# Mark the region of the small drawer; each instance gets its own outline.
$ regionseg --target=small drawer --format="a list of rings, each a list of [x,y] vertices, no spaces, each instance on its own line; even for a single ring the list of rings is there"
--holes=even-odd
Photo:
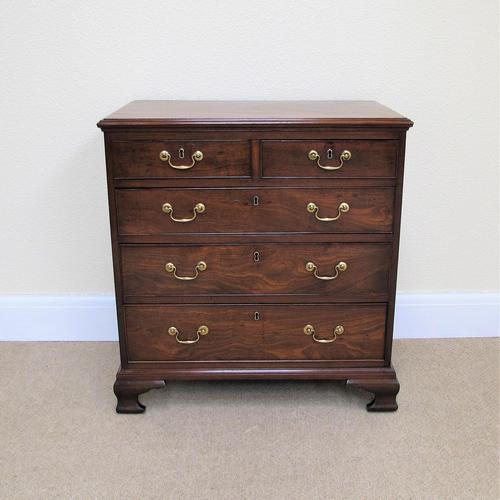
[[[394,188],[342,188],[334,189],[312,188],[198,189],[156,189],[121,189],[116,191],[118,214],[118,231],[120,235],[150,236],[166,235],[172,233],[217,233],[224,234],[263,233],[391,233],[393,222]]]
[[[386,305],[298,305],[250,305],[174,306],[170,305],[152,306],[125,306],[126,342],[129,361],[134,362],[161,361],[277,360],[382,360],[384,355],[384,341],[386,317]]]
[[[169,297],[192,296],[232,296],[285,295],[302,295],[331,296],[336,301],[386,301],[388,287],[388,272],[392,245],[383,243],[256,243],[251,244],[201,245],[197,244],[183,245],[121,245],[123,284],[123,293],[126,300],[130,302],[139,297],[159,297],[167,301]]]
[[[157,178],[246,178],[251,176],[250,144],[248,141],[184,141],[180,140],[172,141],[131,140],[126,141],[114,140],[111,146],[114,177],[126,179]]]
[[[371,178],[375,177],[392,178],[396,177],[397,141],[381,140],[330,140],[266,140],[261,143],[262,166],[262,177],[290,178]]]

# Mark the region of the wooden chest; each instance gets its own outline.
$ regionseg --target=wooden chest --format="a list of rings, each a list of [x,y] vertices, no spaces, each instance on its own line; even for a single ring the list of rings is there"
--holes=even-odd
[[[170,380],[221,379],[328,379],[345,381],[375,394],[367,409],[381,411],[397,410],[396,395],[400,387],[391,363],[391,354],[406,131],[413,122],[373,101],[218,102],[214,101],[134,101],[97,124],[104,132],[121,363],[114,386],[118,412],[133,413],[145,411],[137,396]]]

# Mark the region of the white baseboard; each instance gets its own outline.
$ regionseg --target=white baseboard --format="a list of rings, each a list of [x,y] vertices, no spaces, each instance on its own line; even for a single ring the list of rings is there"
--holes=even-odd
[[[0,341],[114,341],[118,339],[114,297],[110,295],[78,296],[37,296],[15,295],[13,296],[0,296]],[[444,294],[397,294],[394,338],[489,337],[499,336],[500,293],[460,294],[456,293]]]
[[[34,295],[14,295],[12,296],[0,296],[0,341],[114,341],[118,339],[115,301],[114,296],[108,295],[68,295],[56,296]]]
[[[394,338],[449,338],[482,337],[500,337],[500,293],[444,293],[442,294],[398,294],[396,298],[396,309],[394,331]]]

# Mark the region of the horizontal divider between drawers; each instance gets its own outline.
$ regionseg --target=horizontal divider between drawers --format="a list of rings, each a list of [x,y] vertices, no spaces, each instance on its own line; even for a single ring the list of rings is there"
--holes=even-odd
[[[172,233],[167,235],[119,235],[118,240],[121,245],[167,245],[171,244],[204,245],[232,244],[234,245],[256,243],[299,243],[303,244],[327,242],[338,243],[389,243],[393,241],[394,237],[393,233],[245,233]]]
[[[275,188],[279,189],[288,188],[360,188],[383,187],[395,187],[397,183],[396,178],[343,178],[331,179],[318,177],[314,178],[287,177],[273,178],[268,177],[222,178],[198,178],[192,177],[187,179],[179,178],[142,178],[134,179],[114,178],[114,187],[120,189],[166,189],[171,188],[180,189],[184,188],[188,189],[201,188],[213,189],[239,188]]]
[[[123,304],[126,306],[135,306],[139,307],[158,306],[186,307],[197,306],[217,307],[224,306],[248,306],[248,307],[257,305],[268,306],[278,305],[283,306],[289,305],[291,307],[305,305],[309,306],[322,305],[328,305],[357,306],[363,306],[384,305],[388,305],[388,300],[375,300],[351,301],[341,302],[331,298],[326,302],[321,302],[321,300],[317,300],[309,302],[302,302],[295,300],[292,302],[233,302],[206,302],[194,303],[183,301],[178,303],[172,302],[150,303],[152,302],[128,302]],[[302,299],[303,298],[308,296],[301,295]]]
[[[185,295],[179,296],[124,296],[122,301],[123,305],[137,305],[141,304],[160,305],[211,305],[252,305],[293,304],[297,305],[304,304],[341,304],[345,305],[352,304],[380,304],[389,302],[389,294],[380,294],[371,297],[361,296],[359,298],[347,297],[343,298],[314,294],[309,295],[301,294],[245,295],[236,294],[232,295],[207,295],[189,296]]]

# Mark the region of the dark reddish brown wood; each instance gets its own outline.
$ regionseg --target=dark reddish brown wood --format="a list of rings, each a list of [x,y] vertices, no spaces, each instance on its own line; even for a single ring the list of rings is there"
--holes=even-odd
[[[254,305],[249,306],[129,306],[125,308],[128,354],[130,361],[192,361],[241,360],[361,360],[365,359],[382,360],[385,329],[386,305],[285,305]],[[303,332],[307,323],[313,325],[318,339],[332,340],[334,327],[342,325],[345,332],[330,343],[319,343]],[[197,330],[202,325],[208,326],[208,335],[200,336],[197,344],[180,344],[174,336],[168,335],[168,328],[172,326],[179,330],[179,340],[198,340]]]
[[[399,385],[390,362],[391,354],[406,129],[413,125],[411,121],[375,102],[208,102],[136,101],[98,123],[105,133],[108,188],[121,360],[115,388],[119,411],[139,412],[145,410],[136,397],[150,388],[163,386],[166,380],[235,379],[341,379],[375,393],[372,411],[394,411]],[[356,333],[329,344],[317,344],[294,325],[314,310],[320,336],[340,316]],[[203,319],[217,325],[196,344],[172,348],[173,337],[160,333],[172,318],[190,331]],[[193,194],[207,195],[207,209],[195,222],[179,226],[157,211],[165,193],[174,198],[175,216],[184,217],[191,215]],[[325,172],[303,156],[315,148],[322,156],[322,163],[331,163],[324,155],[331,146],[336,154],[348,148],[353,156],[340,170]],[[187,171],[174,170],[158,159],[160,148],[170,150],[174,164],[182,160],[173,154],[183,147],[186,163],[194,150],[202,150],[206,158]],[[176,282],[163,271],[166,256],[176,264],[180,275],[187,275],[204,255],[209,267],[194,282]],[[329,275],[337,257],[349,263],[349,270],[334,281],[320,282],[302,268],[307,260],[315,261],[320,274]],[[352,209],[335,222],[322,223],[304,209],[309,200],[320,206],[320,216],[330,216],[341,201],[347,201]],[[255,309],[266,312],[267,321],[249,321],[244,314]],[[253,251],[261,252],[259,262],[253,262]],[[313,344],[304,348],[302,335]],[[252,204],[254,195],[260,196],[258,205]]]
[[[155,141],[148,139],[138,140],[113,140],[113,173],[116,178],[140,179],[145,178],[211,178],[222,177],[227,178],[251,176],[250,141],[171,140]],[[160,152],[165,150],[171,154],[170,163],[175,166],[190,166],[192,162],[192,155],[197,151],[201,151],[204,157],[188,169],[177,169],[170,166],[167,162],[160,159]],[[179,158],[181,148],[184,152],[184,158]]]
[[[110,140],[143,140],[147,139],[153,141],[175,140],[186,141],[205,141],[209,138],[214,141],[236,140],[245,141],[259,141],[259,149],[262,140],[317,140],[324,139],[329,141],[333,136],[337,140],[344,139],[349,140],[358,139],[381,140],[399,140],[400,132],[407,128],[395,127],[322,126],[314,127],[308,125],[300,126],[280,125],[266,126],[246,125],[238,126],[229,124],[225,126],[221,124],[199,126],[173,125],[151,126],[146,127],[138,126],[115,126],[105,127],[105,133]]]
[[[262,141],[262,177],[300,178],[315,177],[334,179],[343,178],[350,178],[395,177],[398,141],[350,140],[333,138],[329,140],[282,140]],[[317,162],[309,159],[308,154],[312,149],[320,153],[320,165],[335,167],[340,166],[340,154],[347,149],[352,155],[338,170],[325,170],[319,167]],[[327,153],[331,149],[332,159],[328,158]]]
[[[392,233],[268,233],[264,235],[261,233],[250,233],[235,236],[239,239],[241,235],[246,243],[256,242],[260,243],[264,241],[268,243],[292,243],[296,242],[300,243],[304,241],[304,234],[310,242],[356,242],[363,243],[392,242],[393,238]],[[234,243],[235,235],[230,233],[224,234],[188,233],[171,233],[160,235],[123,235],[119,236],[120,243],[127,244],[160,244],[164,243],[179,244],[185,244],[196,243],[205,244],[207,238],[221,244],[228,243]]]
[[[389,262],[391,247],[385,244],[342,244],[324,243],[292,244],[260,244],[165,246],[121,246],[122,262],[123,294],[130,301],[131,297],[163,297],[167,302],[169,296],[230,295],[252,295],[256,297],[267,294],[331,296],[333,301],[387,301]],[[347,270],[338,274],[336,279],[328,281],[318,279],[313,273],[306,270],[306,264],[311,261],[316,264],[318,276],[334,276],[336,264],[342,261],[348,265]],[[165,271],[165,264],[174,263],[178,277],[195,276],[195,267],[199,261],[205,262],[208,268],[191,281],[177,280],[173,274]],[[257,251],[258,261],[254,260]]]
[[[215,124],[232,126],[245,125],[286,125],[291,126],[295,125],[322,126],[355,126],[359,127],[378,126],[408,128],[414,124],[409,119],[374,101],[133,101],[99,122],[98,126],[104,129],[112,127],[147,127],[193,125],[207,126]]]
[[[115,179],[114,184],[115,188],[212,188],[249,188],[249,179],[243,178],[201,178],[197,180],[180,178],[160,179]],[[319,187],[332,189],[330,190],[345,188],[394,187],[396,184],[396,180],[392,178],[354,178],[344,179],[338,178],[332,179],[323,177],[320,181],[316,178],[289,178],[285,180],[287,188],[315,188]],[[251,180],[252,187],[276,187],[283,188],[284,184],[284,180],[280,178],[264,178],[256,177]]]
[[[153,389],[161,388],[165,386],[165,380],[122,380],[117,378],[113,387],[117,400],[117,405],[116,409],[117,413],[143,413],[145,410],[145,406],[139,402],[138,397],[141,394]]]
[[[406,131],[400,132],[400,138],[398,154],[398,175],[394,201],[394,228],[393,226],[394,238],[392,244],[392,251],[389,284],[388,321],[387,325],[385,349],[385,358],[387,363],[391,364],[394,319],[398,264],[399,240],[402,206],[403,183],[406,137]]]
[[[147,377],[163,378],[167,380],[230,380],[258,379],[336,380],[360,379],[367,380],[393,379],[395,374],[393,366],[385,366],[374,360],[363,360],[361,367],[358,361],[341,360],[315,361],[285,361],[267,360],[265,361],[203,361],[131,363],[129,367],[118,372],[117,378],[121,380],[142,380]]]
[[[347,385],[363,389],[374,394],[374,396],[371,402],[368,403],[367,407],[368,411],[379,412],[394,411],[398,409],[396,398],[400,388],[400,385],[394,371],[393,378],[349,378],[347,381]]]
[[[119,235],[163,235],[171,233],[270,233],[274,232],[335,233],[392,233],[393,188],[325,189],[277,188],[255,188],[251,189],[135,189],[117,190],[116,194],[119,219]],[[174,209],[172,216],[176,218],[189,218],[193,216],[193,209],[199,202],[204,204],[205,212],[197,214],[196,219],[190,222],[174,222],[169,215],[162,211],[162,205],[168,201]],[[341,214],[339,219],[334,221],[318,221],[314,213],[307,212],[307,205],[313,201],[319,208],[318,217],[337,217],[340,204],[344,202],[349,204],[349,211]]]
[[[252,178],[253,184],[260,176],[260,140],[253,139],[251,142],[252,146]]]
[[[185,296],[181,295],[157,296],[132,296],[123,298],[123,305],[136,304],[183,304],[188,303],[193,305],[198,304],[227,304],[271,304],[277,303],[290,304],[330,304],[334,302],[339,304],[350,303],[364,303],[368,301],[375,303],[388,302],[387,293],[360,297],[352,295],[348,298],[326,295],[284,294],[278,294],[258,295],[254,294],[244,295],[195,295]]]
[[[108,202],[111,236],[114,281],[115,289],[115,296],[117,307],[117,319],[120,351],[121,367],[125,369],[128,365],[128,361],[126,348],[125,327],[122,304],[122,293],[121,260],[120,247],[118,237],[118,228],[116,208],[115,191],[113,187],[112,167],[112,150],[109,139],[105,137],[106,170],[108,193]]]

